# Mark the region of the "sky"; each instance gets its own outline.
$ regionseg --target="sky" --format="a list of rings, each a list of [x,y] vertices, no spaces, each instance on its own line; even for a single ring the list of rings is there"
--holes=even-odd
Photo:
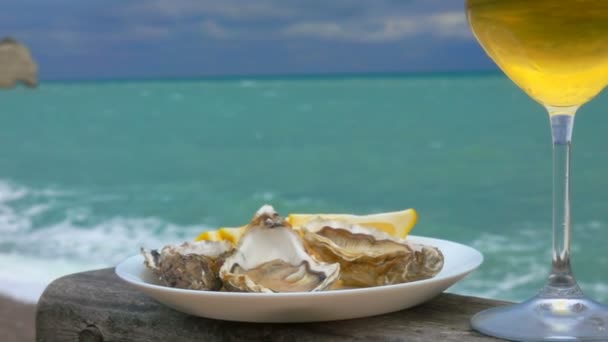
[[[341,73],[412,72],[448,72],[493,70],[494,66],[475,41],[467,26],[463,0],[146,0],[3,0],[0,4],[0,36],[12,36],[28,46],[38,64],[41,79],[177,78],[188,77]]]

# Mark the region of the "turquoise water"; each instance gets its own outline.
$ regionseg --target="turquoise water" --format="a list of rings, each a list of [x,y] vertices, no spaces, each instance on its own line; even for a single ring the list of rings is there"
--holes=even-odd
[[[112,265],[137,252],[140,245],[151,247],[187,239],[210,227],[244,224],[261,204],[271,203],[281,212],[341,212],[370,213],[414,207],[419,213],[419,222],[412,233],[458,241],[478,248],[487,257],[483,266],[450,291],[519,301],[533,294],[542,283],[548,268],[550,240],[551,150],[547,118],[542,109],[502,76],[461,74],[393,77],[303,78],[122,82],[43,83],[36,91],[20,89],[0,93],[0,280],[0,291],[26,299],[35,299],[41,288],[53,278],[69,272]],[[574,267],[584,289],[599,300],[608,301],[608,256],[604,246],[608,238],[608,153],[603,140],[608,123],[608,97],[600,97],[580,110],[575,129],[573,167]]]

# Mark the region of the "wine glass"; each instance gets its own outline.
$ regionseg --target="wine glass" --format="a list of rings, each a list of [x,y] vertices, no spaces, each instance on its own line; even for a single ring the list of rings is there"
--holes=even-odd
[[[530,96],[545,107],[549,115],[553,142],[553,242],[552,265],[546,284],[535,297],[522,303],[490,309],[476,314],[471,321],[473,328],[481,333],[511,340],[528,341],[608,341],[608,307],[586,297],[578,286],[571,270],[570,259],[570,150],[573,124],[577,109],[600,92],[608,82],[608,0],[465,0],[469,24],[475,36],[486,52],[511,80]]]

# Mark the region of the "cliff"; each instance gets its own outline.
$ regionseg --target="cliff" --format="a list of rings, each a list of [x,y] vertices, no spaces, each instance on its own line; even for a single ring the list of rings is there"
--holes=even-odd
[[[0,88],[9,88],[14,86],[19,82],[20,82],[29,87],[35,87],[37,84],[37,66],[32,58],[28,48],[11,38],[5,38],[0,41]]]

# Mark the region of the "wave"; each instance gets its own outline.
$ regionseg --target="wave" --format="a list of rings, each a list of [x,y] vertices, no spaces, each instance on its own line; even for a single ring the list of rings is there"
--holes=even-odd
[[[50,187],[35,189],[0,179],[0,293],[26,302],[36,302],[46,286],[57,277],[76,272],[113,266],[129,256],[137,253],[140,247],[157,248],[165,244],[188,240],[208,227],[201,225],[179,225],[157,217],[133,217],[117,215],[104,217],[85,204],[106,195],[95,193],[81,193],[77,191]],[[484,297],[511,300],[523,300],[535,294],[544,281],[548,271],[550,256],[550,230],[546,227],[541,229],[534,223],[516,224],[504,232],[471,232],[469,244],[481,251],[486,259],[481,268],[450,289],[451,292]],[[577,237],[571,246],[575,255],[593,264],[595,269],[602,269],[608,266],[608,257],[593,258],[603,250],[602,237],[607,227],[599,220],[574,226]],[[245,201],[259,203],[277,203],[286,210],[300,208],[326,208],[329,204],[321,199],[303,196],[288,196],[277,191],[267,190],[254,193]],[[582,287],[593,298],[602,301],[608,300],[608,288],[600,272],[593,272],[591,268],[574,267]]]
[[[201,226],[181,226],[153,217],[112,217],[90,224],[87,219],[91,214],[87,207],[75,207],[63,208],[57,204],[57,198],[73,194],[52,189],[34,190],[5,181],[0,181],[0,292],[19,300],[35,303],[47,284],[57,277],[74,272],[112,266],[138,251],[140,247],[155,248],[168,243],[174,243],[189,239],[207,227]],[[39,218],[51,211],[60,218],[57,222],[39,224]]]
[[[504,234],[490,233],[482,233],[469,244],[483,253],[485,259],[483,265],[476,271],[449,290],[462,294],[503,300],[518,301],[525,300],[535,295],[544,284],[549,273],[551,265],[551,234],[550,227],[540,227],[536,224],[528,222],[516,224]],[[572,241],[571,250],[574,257],[573,262],[574,270],[580,285],[584,292],[596,300],[603,301],[608,301],[608,288],[605,284],[605,278],[601,272],[593,271],[608,268],[608,258],[601,257],[603,239],[598,238],[600,232],[605,231],[605,225],[598,221],[576,224],[571,228],[577,237]]]
[[[254,80],[245,79],[240,81],[239,82],[239,86],[245,88],[253,88],[258,86],[258,82]]]

